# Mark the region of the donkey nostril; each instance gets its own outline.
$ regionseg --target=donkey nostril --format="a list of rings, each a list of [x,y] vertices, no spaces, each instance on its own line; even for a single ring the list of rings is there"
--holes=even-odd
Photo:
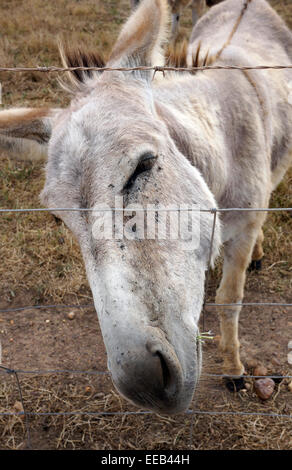
[[[164,396],[172,397],[176,396],[182,386],[183,379],[183,375],[180,363],[173,348],[168,341],[162,338],[157,341],[153,338],[146,344],[146,348],[152,357],[152,366],[153,368],[155,363],[156,376],[156,380],[159,379],[161,390],[166,395]],[[154,332],[157,336],[158,332]]]
[[[155,354],[159,357],[161,366],[162,373],[163,385],[164,389],[170,388],[169,387],[171,383],[171,375],[167,364],[163,356],[160,352],[158,352]]]
[[[161,351],[161,347],[159,345],[155,344],[149,345],[148,343],[147,348],[154,358],[160,359],[159,360],[159,366],[160,372],[163,388],[164,390],[169,389],[172,383],[173,383],[171,371],[170,367]]]

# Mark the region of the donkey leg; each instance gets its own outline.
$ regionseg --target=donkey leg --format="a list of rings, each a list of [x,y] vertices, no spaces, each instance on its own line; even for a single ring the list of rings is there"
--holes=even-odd
[[[249,226],[248,230],[244,231],[236,240],[232,240],[227,243],[224,250],[224,257],[223,276],[216,297],[216,304],[241,304],[244,293],[244,287],[246,275],[246,270],[250,262],[257,235],[259,229],[255,229],[254,226]],[[237,377],[243,374],[244,370],[243,364],[241,363],[239,351],[240,345],[238,338],[238,324],[241,306],[230,306],[218,307],[220,318],[221,337],[220,344],[224,362],[223,369],[223,373],[230,377]]]

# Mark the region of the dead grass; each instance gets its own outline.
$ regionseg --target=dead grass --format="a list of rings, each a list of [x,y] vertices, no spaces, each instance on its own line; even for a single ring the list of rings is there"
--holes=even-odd
[[[63,224],[57,225],[52,215],[45,214],[27,214],[5,215],[1,216],[0,225],[2,243],[0,249],[2,262],[0,266],[1,286],[1,299],[11,301],[17,290],[32,290],[35,294],[34,302],[46,302],[54,299],[58,303],[64,301],[68,295],[75,296],[83,290],[87,291],[83,265],[80,259],[79,250],[71,234]],[[18,163],[8,160],[2,160],[0,172],[1,182],[1,192],[0,201],[1,207],[39,207],[38,195],[42,187],[43,181],[43,171],[40,165],[32,165],[28,163]]]
[[[40,413],[73,413],[68,416],[29,416],[29,422],[32,446],[36,440],[42,449],[135,449],[139,450],[148,449],[158,450],[173,449],[182,450],[190,447],[193,450],[210,449],[290,449],[292,436],[291,428],[283,418],[274,418],[259,416],[236,416],[180,415],[173,417],[154,415],[113,415],[120,412],[139,411],[123,401],[114,390],[110,390],[109,377],[77,376],[52,376],[46,377],[33,376],[21,379],[25,410]],[[209,396],[209,407],[214,411],[264,413],[270,412],[288,414],[292,409],[282,402],[284,397],[288,398],[288,392],[282,391],[281,399],[277,398],[268,407],[260,403],[252,390],[235,395],[232,399],[218,386]],[[12,449],[23,448],[26,444],[26,427],[23,417],[0,417],[0,426],[5,447]],[[15,411],[14,404],[20,399],[15,384],[11,379],[9,383],[5,382],[0,391],[1,403],[0,411]],[[112,416],[89,414],[109,412]],[[199,390],[197,402],[201,402]],[[200,411],[201,406],[196,406],[196,410]],[[228,419],[228,427],[224,421]]]
[[[101,417],[75,415],[30,417],[31,439],[34,448],[45,449],[185,449],[189,445],[191,424],[193,431],[191,449],[290,449],[292,445],[292,421],[274,418],[234,416],[181,416],[169,418],[154,415]],[[57,225],[52,215],[45,214],[7,214],[0,217],[1,244],[0,249],[0,307],[45,303],[91,303],[91,296],[78,246],[64,225]],[[107,52],[128,12],[128,0],[96,0],[45,2],[38,0],[2,0],[0,7],[0,63],[8,66],[60,64],[57,49],[57,36],[87,44]],[[3,358],[10,366],[58,368],[105,369],[105,352],[94,344],[96,332],[92,312],[79,313],[75,323],[70,323],[62,312],[41,312],[27,311],[18,315],[0,314],[0,338],[4,345]],[[21,376],[25,408],[32,412],[101,411],[122,411],[133,409],[117,395],[107,377],[50,374],[43,376]],[[249,273],[246,288],[246,299],[260,301],[291,302],[292,278],[292,214],[269,214],[265,227],[265,259],[262,273]],[[260,403],[252,388],[235,396],[226,391],[219,380],[204,378],[201,383],[194,406],[200,410],[291,413],[292,400],[284,381],[269,403]],[[0,207],[40,207],[38,196],[44,181],[42,164],[12,161],[5,154],[0,161]],[[0,79],[3,86],[3,102],[5,106],[65,106],[68,99],[58,88],[55,76],[32,74],[1,74]],[[277,369],[283,374],[292,373],[284,360],[287,331],[292,324],[287,310],[279,309],[275,312],[254,309],[249,315],[243,311],[243,324],[247,332],[243,344],[246,357],[252,357],[256,328],[272,328],[272,318],[278,318],[284,330],[278,340],[273,329],[269,340],[254,344],[262,360],[270,360],[269,351],[282,350],[282,362],[275,366],[271,363],[270,373]],[[25,444],[25,424],[21,417],[4,417],[0,415],[0,449],[21,449]],[[0,374],[0,412],[11,411],[19,396],[14,377]],[[292,207],[292,169],[272,197],[271,207]],[[205,372],[220,372],[220,365],[215,344],[205,345]],[[292,27],[292,4],[290,0],[270,0]],[[211,277],[209,299],[213,300],[221,269],[220,263]],[[191,15],[188,10],[183,17],[181,38],[190,33]],[[210,314],[208,321],[217,333],[218,321]],[[72,342],[70,352],[65,348]],[[99,364],[96,359],[99,353],[101,357]]]

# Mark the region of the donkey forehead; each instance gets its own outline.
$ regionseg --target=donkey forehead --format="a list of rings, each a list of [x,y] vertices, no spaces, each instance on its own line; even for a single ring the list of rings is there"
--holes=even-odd
[[[76,118],[94,112],[99,120],[99,125],[108,124],[108,118],[115,116],[119,117],[119,120],[134,118],[140,113],[145,114],[153,112],[154,108],[151,88],[143,81],[129,77],[129,80],[125,79],[128,77],[118,78],[113,78],[103,77],[88,84],[83,95],[80,95],[73,99],[70,106],[71,113]]]
[[[79,96],[72,101],[70,107],[61,113],[56,120],[51,141],[51,148],[57,150],[60,154],[60,149],[74,151],[74,146],[79,153],[81,144],[93,147],[97,150],[101,144],[105,150],[113,149],[114,144],[137,145],[138,141],[157,140],[163,129],[162,123],[158,120],[153,103],[151,89],[140,84],[138,80],[131,79],[129,83],[125,79],[99,82],[83,96]]]
[[[133,170],[141,155],[148,152],[158,154],[164,153],[167,132],[165,126],[158,118],[152,106],[151,92],[145,87],[124,83],[106,82],[100,83],[85,96],[80,96],[71,103],[70,107],[60,113],[55,123],[49,146],[49,157],[46,169],[46,181],[44,194],[49,198],[48,203],[57,206],[63,205],[65,201],[56,201],[62,192],[62,199],[71,197],[67,204],[72,205],[72,200],[86,200],[86,204],[96,203],[97,193],[108,195],[110,185],[114,179],[116,188],[123,187]]]

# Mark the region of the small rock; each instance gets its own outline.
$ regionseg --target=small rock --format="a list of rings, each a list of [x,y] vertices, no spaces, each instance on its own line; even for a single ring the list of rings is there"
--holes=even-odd
[[[73,320],[75,317],[75,312],[71,311],[72,312],[69,312],[67,316],[69,318],[67,319]]]
[[[266,367],[262,365],[258,365],[258,366],[254,368],[253,375],[258,376],[265,376],[269,373],[268,372]]]
[[[263,400],[265,400],[269,399],[272,395],[275,387],[275,383],[272,379],[268,378],[263,378],[265,379],[260,379],[256,380],[254,384],[255,390],[259,398]]]
[[[258,365],[256,360],[255,359],[251,359],[247,361],[247,367],[248,369],[252,369],[252,370],[258,366],[256,365]]]
[[[16,401],[13,406],[13,408],[12,412],[21,413],[25,412],[24,411],[23,407],[21,402],[17,401]],[[20,418],[23,419],[24,419],[24,415],[20,415]]]
[[[13,406],[14,411],[17,412],[23,412],[24,410],[21,402],[17,401],[16,401]]]
[[[291,393],[292,391],[292,381],[290,381],[288,385],[288,388]]]

